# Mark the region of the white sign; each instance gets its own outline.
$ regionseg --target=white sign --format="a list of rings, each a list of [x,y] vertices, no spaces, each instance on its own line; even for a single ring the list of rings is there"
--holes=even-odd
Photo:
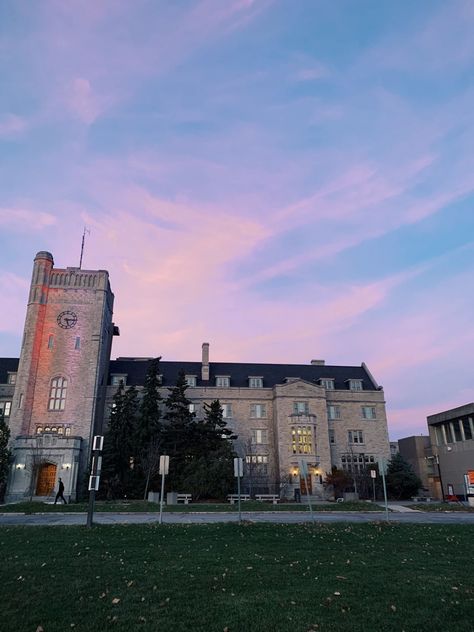
[[[168,475],[169,469],[169,455],[161,455],[160,457],[159,472],[160,475]]]
[[[92,450],[97,451],[102,451],[103,447],[104,437],[100,435],[95,435],[93,439],[93,443]]]
[[[376,470],[372,469],[371,468],[370,473],[371,478],[375,479],[377,477],[377,473]]]
[[[89,483],[88,490],[91,491],[97,491],[99,490],[99,486],[100,476],[90,476],[89,479]]]
[[[234,475],[237,479],[238,478],[243,476],[243,459],[241,458],[234,458]]]

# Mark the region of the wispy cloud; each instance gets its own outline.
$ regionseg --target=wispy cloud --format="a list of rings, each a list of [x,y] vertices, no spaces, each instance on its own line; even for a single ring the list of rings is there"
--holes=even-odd
[[[0,137],[9,137],[18,135],[22,133],[27,129],[28,125],[27,120],[24,118],[14,114],[5,114],[4,116],[0,115]]]
[[[45,212],[39,212],[32,210],[21,208],[0,208],[0,226],[6,229],[10,229],[15,231],[30,232],[50,226],[56,222],[56,218],[52,214]]]

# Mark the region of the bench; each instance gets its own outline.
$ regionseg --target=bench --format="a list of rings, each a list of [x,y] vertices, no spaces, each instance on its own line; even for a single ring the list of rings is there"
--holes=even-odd
[[[422,496],[415,496],[411,499],[415,502],[432,502],[434,499],[430,497]]]
[[[232,494],[227,496],[228,501],[232,504],[233,504],[239,500],[239,495],[237,494]],[[249,501],[250,499],[250,495],[248,494],[240,494],[240,500],[243,501]]]
[[[178,503],[181,502],[182,502],[185,504],[189,504],[189,503],[192,499],[192,495],[190,494],[182,494],[178,493],[176,499]]]
[[[278,503],[280,499],[278,495],[266,494],[259,494],[254,497],[258,501],[269,501],[273,503],[273,504],[277,504]]]

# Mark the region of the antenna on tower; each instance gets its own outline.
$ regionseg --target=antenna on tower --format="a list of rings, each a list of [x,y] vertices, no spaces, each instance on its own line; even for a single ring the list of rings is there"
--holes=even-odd
[[[82,237],[81,252],[80,256],[79,269],[81,269],[82,265],[83,256],[85,241],[85,237],[86,233],[90,235],[90,230],[85,227],[84,228],[84,229]]]

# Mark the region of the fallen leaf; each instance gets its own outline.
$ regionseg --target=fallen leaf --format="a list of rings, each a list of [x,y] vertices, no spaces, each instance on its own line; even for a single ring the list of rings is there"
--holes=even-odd
[[[120,598],[116,598],[116,597],[112,599],[112,604],[118,604],[120,602]]]

